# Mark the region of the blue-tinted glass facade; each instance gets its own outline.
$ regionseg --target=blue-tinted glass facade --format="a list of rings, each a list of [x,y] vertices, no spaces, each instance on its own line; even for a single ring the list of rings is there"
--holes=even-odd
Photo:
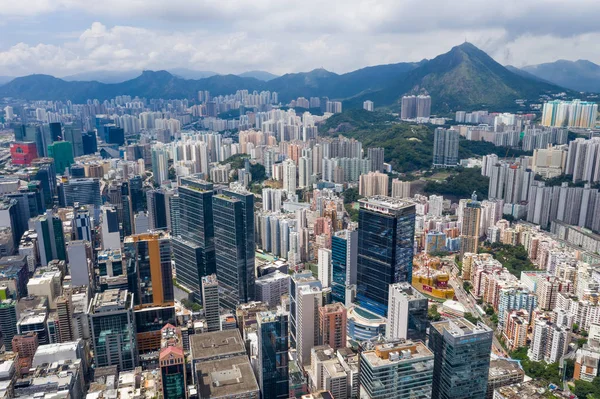
[[[432,399],[482,399],[486,397],[491,349],[493,334],[492,330],[484,326],[475,328],[472,324],[463,319],[454,319],[456,320],[432,323],[430,331],[429,347],[435,355],[432,394]]]
[[[234,309],[240,303],[251,301],[254,296],[255,284],[254,251],[253,194],[242,194],[224,189],[224,193],[213,197],[213,207],[215,242],[216,268],[217,276],[222,293],[221,304],[228,309]]]
[[[412,266],[414,246],[415,212],[415,205],[409,204],[383,212],[366,208],[362,202],[359,214],[357,291],[357,299],[361,306],[378,314],[384,315],[387,311],[389,285],[398,282],[412,282]]]
[[[331,284],[332,294],[332,301],[335,302],[345,303],[346,278],[347,268],[347,241],[345,238],[334,235],[331,239],[332,263],[332,279]]]
[[[288,355],[288,318],[287,314],[278,314],[271,312],[262,312],[258,315],[259,321],[259,327],[258,336],[260,348],[259,353],[259,384],[263,398],[289,398],[289,378]]]
[[[178,282],[192,291],[194,300],[201,302],[201,277],[215,273],[216,269],[213,212],[213,185],[194,177],[182,178],[178,199],[178,215],[179,224],[178,228],[180,236],[173,239],[173,254]]]

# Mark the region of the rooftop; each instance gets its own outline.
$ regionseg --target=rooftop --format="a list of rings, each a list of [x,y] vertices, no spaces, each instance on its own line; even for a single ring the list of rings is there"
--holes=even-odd
[[[522,374],[524,377],[524,372],[521,366],[519,361],[515,360],[504,359],[498,358],[500,359],[492,360],[490,361],[489,374],[489,379],[499,378],[503,376],[514,374]]]
[[[474,335],[488,333],[492,333],[491,329],[485,325],[480,323],[476,325],[463,318],[456,318],[432,323],[431,327],[436,329],[442,336],[446,332],[454,337],[462,337],[470,335]]]
[[[410,341],[401,340],[394,342],[390,342],[378,345],[376,345],[374,350],[362,352],[362,357],[373,367],[387,367],[392,365],[417,361],[433,360],[434,356],[432,352],[420,341]]]
[[[258,394],[259,388],[251,366],[248,357],[245,355],[210,361],[205,361],[198,363],[197,371],[200,393],[201,398],[218,398],[228,396],[239,395],[239,397],[247,397],[242,395]]]
[[[365,209],[372,210],[377,212],[391,214],[415,206],[413,202],[401,199],[384,196],[374,196],[358,200],[361,209]]]
[[[193,360],[207,360],[231,356],[246,354],[246,350],[245,345],[238,329],[218,331],[194,335],[190,336],[190,347]]]
[[[530,381],[526,383],[520,383],[501,387],[495,389],[495,398],[497,393],[499,398],[508,399],[541,399],[547,397],[546,393],[546,389],[537,385],[534,381]]]
[[[98,293],[93,300],[91,306],[91,313],[99,313],[120,310],[125,310],[131,306],[132,299],[127,290],[117,289],[110,289],[102,293]]]

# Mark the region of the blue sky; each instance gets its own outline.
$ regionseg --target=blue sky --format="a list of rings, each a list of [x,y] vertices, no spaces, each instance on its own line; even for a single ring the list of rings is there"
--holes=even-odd
[[[183,68],[230,73],[259,69],[278,74],[309,70],[320,67],[340,73],[371,65],[431,58],[468,39],[502,63],[520,66],[564,59],[586,59],[599,63],[600,26],[595,19],[600,13],[600,1],[580,0],[507,0],[493,3],[486,0],[366,0],[306,0],[299,2],[268,0],[108,0],[92,2],[77,0],[0,0],[0,75],[19,76],[34,73],[45,73],[61,76],[99,70],[125,71],[129,70]]]

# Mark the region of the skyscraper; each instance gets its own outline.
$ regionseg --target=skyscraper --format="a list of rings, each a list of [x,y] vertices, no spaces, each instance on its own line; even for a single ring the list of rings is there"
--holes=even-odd
[[[82,133],[82,141],[83,151],[84,155],[93,154],[97,152],[97,140],[96,133],[93,131],[90,131]]]
[[[418,95],[416,101],[416,117],[419,118],[429,118],[431,114],[431,97],[427,95]]]
[[[12,345],[12,341],[13,337],[17,334],[17,311],[16,307],[17,303],[15,300],[8,298],[10,299],[5,299],[0,302],[0,330],[2,333],[2,340],[4,344],[7,351],[13,350]]]
[[[357,276],[358,231],[354,230],[343,230],[335,233],[332,237],[331,261],[332,277],[331,281],[332,295],[332,301],[342,303],[348,305],[350,298],[347,298],[346,292],[349,287],[356,284]]]
[[[559,127],[566,126],[571,127],[590,128],[595,126],[598,112],[598,104],[579,100],[566,101],[556,100],[545,102],[543,108],[542,121],[542,125]]]
[[[102,227],[101,226],[102,243],[102,249],[121,249],[121,244],[120,229],[119,227],[117,211],[113,206],[105,205],[101,207]]]
[[[324,248],[319,248],[318,253],[318,277],[324,287],[329,287],[331,284],[332,272],[331,274],[332,257],[332,253],[330,249]]]
[[[57,141],[52,144],[48,146],[48,156],[54,159],[57,174],[63,174],[66,168],[69,168],[74,162],[73,153],[73,149],[71,143],[66,141]]]
[[[476,326],[463,318],[459,318],[432,323],[430,329],[429,347],[435,356],[433,378],[432,399],[485,398],[487,387],[493,331],[488,327],[481,323]]]
[[[92,247],[89,241],[79,240],[73,240],[68,242],[67,247],[67,251],[69,263],[69,271],[71,276],[72,286],[88,286],[93,285],[93,275],[94,277],[92,258],[93,260],[93,252]]]
[[[434,132],[433,164],[434,167],[453,167],[458,165],[459,135],[459,131],[454,129],[436,128]]]
[[[152,170],[154,178],[155,185],[160,186],[163,182],[168,181],[168,163],[169,157],[167,147],[163,144],[154,144],[151,151],[152,163]]]
[[[168,196],[165,189],[158,188],[160,189],[150,190],[146,192],[148,205],[147,205],[149,220],[149,226],[151,230],[160,229],[162,230],[167,229],[169,216],[168,211]]]
[[[160,231],[129,236],[124,239],[124,258],[127,266],[128,284],[129,290],[133,292],[135,325],[139,352],[141,353],[160,350],[160,331],[164,325],[168,323],[175,324],[174,293],[172,278],[171,259],[171,248],[169,236]]]
[[[310,358],[311,348],[319,344],[319,316],[318,309],[324,304],[322,287],[318,284],[313,286],[309,285],[302,285],[298,288],[296,300],[296,321],[297,325],[296,332],[296,346],[298,357],[300,364],[305,365],[310,364]]]
[[[366,174],[361,174],[359,180],[359,194],[366,197],[377,196],[375,195],[388,196],[389,179],[388,175],[380,172],[370,172]]]
[[[416,118],[417,112],[416,107],[417,103],[416,96],[403,96],[401,100],[401,119],[405,120],[408,119],[412,119]]]
[[[431,399],[434,363],[434,355],[422,342],[402,341],[388,341],[375,345],[367,344],[367,348],[360,353],[360,372],[359,376],[360,382],[361,397],[367,397],[373,399],[407,398],[416,399]]]
[[[383,196],[378,196],[360,200],[358,240],[358,248],[357,299],[362,307],[381,315],[387,313],[389,285],[395,283],[412,281],[412,268],[414,245],[415,218],[416,212],[414,203]]]
[[[100,181],[96,178],[70,178],[62,183],[61,187],[62,191],[62,204],[65,206],[74,206],[76,202],[80,205],[92,205],[99,209],[102,204],[102,199],[100,191]]]
[[[368,148],[368,157],[371,162],[371,171],[376,172],[374,171],[383,172],[384,170],[384,148],[378,147]]]
[[[196,301],[201,301],[201,277],[216,273],[215,242],[215,234],[213,216],[213,185],[195,177],[186,177],[181,179],[181,184],[178,189],[179,193],[179,228],[180,236],[175,236],[172,240],[173,254],[178,282],[191,291]]]
[[[56,299],[56,304],[58,321],[57,326],[57,334],[59,343],[69,342],[74,340],[73,321],[73,305],[70,290],[65,290],[65,293]]]
[[[81,128],[72,123],[65,125],[63,130],[64,136],[64,140],[72,144],[73,152],[73,156],[77,157],[85,155],[82,137],[82,132]]]
[[[213,206],[215,241],[216,267],[217,276],[223,294],[221,302],[226,309],[235,309],[238,304],[252,300],[255,290],[255,251],[254,228],[254,195],[246,191],[223,190],[222,194],[217,195],[213,197]]]
[[[386,339],[408,339],[425,341],[426,337],[426,330],[428,326],[428,299],[407,282],[392,284],[389,291],[388,316],[388,324],[386,330]]]
[[[94,362],[96,367],[102,367],[116,365],[119,371],[130,370],[137,366],[137,345],[135,335],[135,323],[133,313],[133,296],[126,290],[113,289],[101,293],[97,293],[90,303],[88,311],[90,327],[94,352]]]
[[[319,345],[328,345],[335,350],[346,347],[347,329],[347,311],[343,304],[339,303],[332,303],[319,308]]]
[[[279,309],[278,311],[258,312],[257,317],[258,349],[258,380],[263,398],[289,398],[288,341],[288,314]]]
[[[219,293],[219,285],[215,273],[207,276],[202,277],[202,300],[205,317],[207,325],[207,331],[210,332],[221,330],[220,308]]]
[[[297,185],[297,181],[296,174],[297,170],[296,165],[293,160],[289,159],[283,162],[283,189],[289,193],[295,194]]]
[[[186,366],[181,329],[170,324],[166,324],[161,330],[161,348],[159,354],[159,364],[161,373],[162,389],[164,399],[187,399]]]
[[[173,290],[170,253],[170,241],[168,235],[161,232],[150,232],[152,233],[139,234],[126,237],[123,244],[124,252],[129,278],[129,288],[134,294],[135,305],[148,305],[161,306],[167,304],[173,304],[174,297]]]
[[[460,250],[461,256],[468,252],[473,253],[477,253],[479,244],[480,231],[479,231],[481,215],[481,203],[477,200],[475,194],[472,199],[467,202],[463,211],[461,227],[461,233],[460,237],[461,241],[460,246]]]
[[[45,214],[36,217],[30,220],[30,223],[37,234],[38,238],[38,245],[41,265],[46,266],[50,261],[55,259],[62,260],[66,260],[66,252],[63,229],[62,222],[57,216],[53,215],[52,210],[47,210]]]

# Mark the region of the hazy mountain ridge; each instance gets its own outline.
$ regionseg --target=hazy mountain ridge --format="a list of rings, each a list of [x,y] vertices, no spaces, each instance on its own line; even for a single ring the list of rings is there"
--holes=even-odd
[[[559,60],[554,62],[522,67],[521,70],[545,80],[570,89],[585,92],[600,92],[600,66],[590,61],[584,60],[571,61],[565,60]]]
[[[414,63],[402,63],[372,66],[343,74],[337,74],[321,68],[306,72],[286,74],[266,81],[255,78],[232,75],[217,75],[196,79],[183,79],[166,71],[144,71],[140,76],[123,82],[108,84],[97,82],[67,81],[46,75],[34,75],[18,78],[0,87],[0,96],[29,99],[70,100],[81,102],[91,98],[102,100],[125,94],[149,98],[196,98],[198,90],[209,90],[213,95],[230,94],[241,89],[278,91],[280,100],[284,103],[301,96],[308,98],[313,96],[344,100],[345,106],[359,108],[366,99],[373,100],[377,106],[395,105],[403,94],[425,92],[432,95],[432,105],[435,112],[482,107],[502,107],[513,103],[516,98],[535,98],[542,94],[564,90],[558,86],[515,73],[504,67],[470,43],[464,43],[433,59]]]

